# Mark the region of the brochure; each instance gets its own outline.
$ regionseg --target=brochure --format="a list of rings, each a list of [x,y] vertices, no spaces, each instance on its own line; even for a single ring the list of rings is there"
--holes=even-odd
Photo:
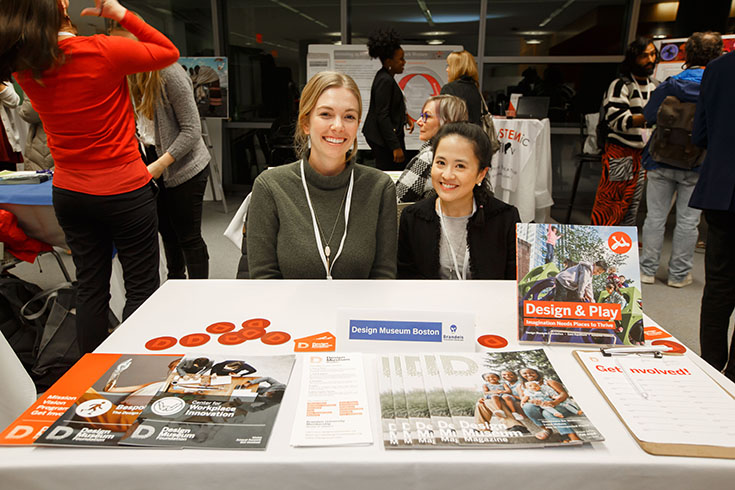
[[[294,355],[276,356],[247,356],[238,359],[222,356],[195,354],[184,357],[169,375],[160,391],[148,404],[123,437],[120,444],[131,445],[213,448],[265,449],[290,377],[294,361]]]
[[[182,355],[135,355],[90,353],[84,356],[52,386],[27,410],[0,434],[0,444],[31,444],[35,442],[47,444],[108,446],[115,445],[127,428],[135,419],[169,374],[169,366],[181,359]]]
[[[291,446],[330,446],[369,445],[373,442],[364,372],[363,357],[360,353],[340,354],[318,354],[314,353],[303,357],[303,375],[300,385],[300,393],[291,440]]]
[[[415,444],[419,446],[428,445],[432,446],[436,444],[435,436],[428,405],[421,364],[421,359],[419,355],[405,355],[400,357],[401,369],[403,375],[404,389],[406,397],[407,413],[410,425],[415,434]]]
[[[607,344],[641,345],[645,342],[641,296],[637,235],[636,227],[603,227],[579,225],[559,225],[519,223],[517,227],[517,256],[519,341],[540,343]]]

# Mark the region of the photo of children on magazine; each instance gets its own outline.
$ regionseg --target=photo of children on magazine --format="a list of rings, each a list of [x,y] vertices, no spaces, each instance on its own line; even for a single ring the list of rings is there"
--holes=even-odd
[[[485,444],[501,444],[533,446],[588,442],[603,440],[602,436],[585,416],[562,382],[542,349],[466,355],[439,354],[437,358],[449,408],[459,436],[460,445],[468,443]]]
[[[644,343],[643,322],[638,255],[637,232],[636,227],[600,227],[585,225],[535,224],[519,223],[517,227],[517,267],[519,306],[519,340],[525,342],[596,344],[617,344],[640,345]]]

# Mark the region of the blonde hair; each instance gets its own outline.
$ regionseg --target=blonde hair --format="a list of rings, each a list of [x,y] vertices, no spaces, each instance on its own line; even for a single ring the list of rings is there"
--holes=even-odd
[[[454,95],[443,95],[433,96],[426,100],[426,101],[422,107],[422,112],[427,104],[433,101],[437,102],[438,107],[436,115],[439,119],[440,126],[452,122],[457,122],[468,121],[469,119],[468,109],[464,100]]]
[[[311,78],[304,88],[300,98],[298,119],[295,131],[294,139],[295,149],[298,156],[305,159],[308,148],[309,137],[304,131],[304,127],[308,124],[308,120],[318,100],[325,91],[332,88],[346,88],[352,92],[356,99],[358,104],[358,121],[362,116],[362,104],[360,92],[358,86],[350,76],[340,72],[332,71],[326,71],[318,73]],[[355,140],[352,151],[349,155],[345,157],[345,163],[357,154],[357,137]]]
[[[463,76],[468,76],[472,78],[477,86],[479,83],[479,76],[477,64],[472,54],[465,50],[462,51],[450,53],[447,58],[448,68],[448,75],[449,83]]]
[[[156,106],[162,102],[167,102],[164,87],[164,83],[160,71],[138,73],[127,76],[131,97],[136,113],[141,114],[150,120],[154,119]]]

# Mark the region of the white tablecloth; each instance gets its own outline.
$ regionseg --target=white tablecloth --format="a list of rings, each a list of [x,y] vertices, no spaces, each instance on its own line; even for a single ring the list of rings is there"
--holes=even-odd
[[[554,204],[551,193],[552,187],[550,127],[549,119],[509,119],[493,118],[501,148],[493,157],[490,175],[496,197],[517,207],[523,222],[535,221],[544,223],[547,210]]]
[[[443,490],[461,486],[560,489],[591,488],[600,489],[643,488],[650,489],[731,488],[735,477],[735,461],[653,456],[642,451],[573,358],[569,346],[548,347],[548,355],[568,388],[607,441],[591,445],[540,449],[477,450],[384,450],[381,441],[374,357],[367,356],[366,374],[375,443],[368,447],[340,448],[291,448],[289,443],[298,390],[289,385],[267,451],[253,451],[0,447],[0,480],[4,489],[72,489],[100,487],[105,490],[227,488],[237,485],[258,489],[336,489],[415,488],[423,490]],[[516,283],[508,281],[168,281],[100,347],[99,352],[147,353],[144,343],[161,334],[176,337],[204,331],[206,326],[217,321],[241,322],[259,316],[272,322],[268,329],[288,331],[293,337],[334,330],[338,307],[470,311],[477,312],[477,335],[493,333],[509,339],[508,349],[516,349]],[[293,342],[272,347],[255,340],[238,346],[221,346],[214,338],[197,348],[173,348],[160,353],[210,352],[215,353],[283,353],[293,350]],[[694,356],[697,363],[733,392],[735,386]],[[300,357],[289,382],[296,385],[302,377]],[[646,326],[655,324],[646,318]]]

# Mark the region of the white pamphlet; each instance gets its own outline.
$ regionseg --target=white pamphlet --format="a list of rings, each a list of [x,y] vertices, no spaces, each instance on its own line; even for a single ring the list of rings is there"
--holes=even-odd
[[[370,445],[373,441],[368,405],[362,354],[356,353],[312,353],[303,357],[303,372],[298,405],[291,440],[291,446],[329,446]]]

